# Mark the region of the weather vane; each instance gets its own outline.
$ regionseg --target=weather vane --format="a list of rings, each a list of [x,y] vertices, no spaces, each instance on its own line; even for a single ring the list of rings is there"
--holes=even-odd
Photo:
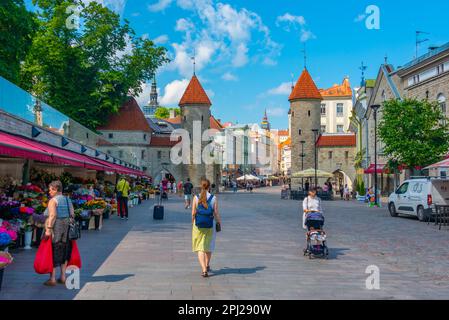
[[[304,55],[304,68],[307,69],[307,55],[306,46],[306,42],[304,42],[304,49],[301,51]]]
[[[193,50],[193,56],[191,58],[193,62],[193,74],[196,75],[196,60],[195,47]]]

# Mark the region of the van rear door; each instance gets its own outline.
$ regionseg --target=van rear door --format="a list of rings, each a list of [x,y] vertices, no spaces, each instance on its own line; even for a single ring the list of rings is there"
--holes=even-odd
[[[438,205],[449,205],[449,180],[445,179],[440,179],[442,180],[432,180],[431,197],[432,195],[432,203]]]

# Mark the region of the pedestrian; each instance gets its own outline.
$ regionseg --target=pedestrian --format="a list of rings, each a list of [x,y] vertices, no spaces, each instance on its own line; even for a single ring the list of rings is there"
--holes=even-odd
[[[342,201],[344,198],[344,189],[342,185],[340,185],[339,191],[341,198]]]
[[[305,184],[305,191],[308,192],[310,187],[310,184],[308,180],[307,180]]]
[[[249,185],[250,193],[254,192],[253,191],[254,186],[252,182],[250,182]]]
[[[183,187],[185,203],[185,209],[186,209],[190,208],[192,200],[192,195],[193,185],[190,181],[190,178],[187,178],[187,182],[185,183]]]
[[[173,194],[177,194],[177,187],[176,182],[173,182]]]
[[[233,191],[233,193],[236,193],[237,191],[237,185],[236,181],[233,180],[231,183]]]
[[[321,200],[317,195],[317,190],[316,188],[312,188],[309,192],[307,197],[304,199],[303,204],[303,229],[308,229],[306,225],[307,215],[311,213],[319,213],[323,214],[323,209],[321,205]]]
[[[73,205],[70,199],[62,195],[62,191],[63,189],[61,181],[54,181],[49,184],[49,194],[51,198],[45,211],[44,215],[48,217],[45,223],[45,238],[51,237],[52,241],[53,263],[54,268],[49,280],[44,283],[45,286],[56,286],[56,283],[65,284],[66,280],[66,272],[67,264],[70,259],[72,249],[68,234],[69,230],[70,219],[74,219],[74,210]],[[61,274],[59,279],[56,282],[56,267],[60,267]]]
[[[350,191],[348,185],[346,184],[344,188],[344,197],[345,201],[350,201]]]
[[[183,181],[179,181],[177,188],[178,192],[178,194],[181,198],[183,191]]]
[[[128,179],[126,179],[123,175],[120,180],[118,182],[116,186],[117,204],[118,209],[121,220],[128,220],[129,213],[128,210],[128,201],[130,186]]]
[[[202,269],[202,277],[208,277],[208,272],[210,272],[210,263],[215,246],[216,232],[216,223],[221,227],[221,218],[218,209],[218,202],[215,195],[211,194],[208,190],[210,189],[210,184],[209,180],[205,179],[201,183],[201,191],[200,195],[193,198],[192,211],[192,251],[197,252],[200,265]]]

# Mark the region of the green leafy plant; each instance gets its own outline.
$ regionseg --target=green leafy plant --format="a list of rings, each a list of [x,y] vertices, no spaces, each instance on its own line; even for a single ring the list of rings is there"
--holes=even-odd
[[[439,161],[442,159],[449,149],[449,128],[446,116],[442,112],[438,103],[425,100],[404,99],[406,100],[391,100],[384,103],[382,110],[382,118],[379,124],[379,134],[380,138],[385,145],[384,149],[384,153],[388,158],[393,159],[396,164],[400,164],[410,168],[423,167]]]

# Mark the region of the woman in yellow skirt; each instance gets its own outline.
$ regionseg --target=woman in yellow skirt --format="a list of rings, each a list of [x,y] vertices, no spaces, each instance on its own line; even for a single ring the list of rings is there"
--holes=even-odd
[[[221,218],[218,209],[218,202],[215,195],[213,195],[209,192],[210,188],[210,184],[209,180],[205,179],[201,181],[201,192],[199,198],[195,195],[192,205],[192,252],[198,252],[198,257],[202,270],[202,276],[207,277],[210,270],[210,261],[215,248],[216,228],[216,224],[221,225]]]

